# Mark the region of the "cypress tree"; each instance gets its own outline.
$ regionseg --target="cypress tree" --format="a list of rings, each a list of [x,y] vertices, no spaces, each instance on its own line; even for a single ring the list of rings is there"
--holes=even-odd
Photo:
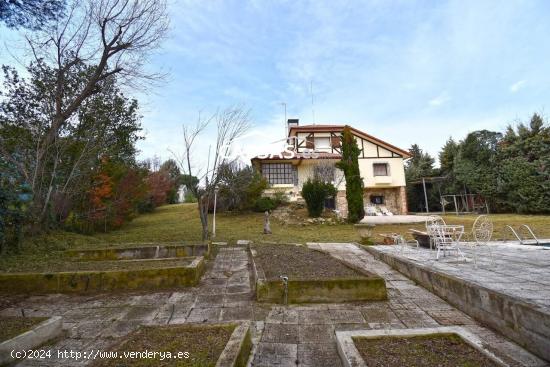
[[[357,222],[364,217],[363,192],[363,182],[360,173],[358,159],[360,151],[355,138],[351,131],[350,127],[346,126],[343,130],[342,143],[342,160],[335,165],[344,172],[346,183],[346,196],[348,207],[348,222]]]

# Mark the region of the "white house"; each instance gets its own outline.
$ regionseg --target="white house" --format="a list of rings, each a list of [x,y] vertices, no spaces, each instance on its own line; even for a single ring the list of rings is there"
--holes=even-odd
[[[316,170],[329,178],[338,190],[335,203],[327,203],[328,206],[334,205],[344,216],[347,212],[347,204],[345,196],[345,180],[342,172],[333,166],[341,157],[341,143],[342,131],[346,125],[309,125],[299,126],[299,119],[288,119],[288,144],[286,150],[277,155],[263,155],[252,158],[252,163],[267,180],[270,185],[269,193],[278,190],[284,190],[291,200],[301,200],[300,192],[303,184]],[[406,186],[404,168],[404,160],[410,158],[410,154],[406,151],[350,126],[361,152],[359,159],[360,172],[364,185],[364,200],[365,206],[369,204],[384,205],[395,214],[407,214]]]

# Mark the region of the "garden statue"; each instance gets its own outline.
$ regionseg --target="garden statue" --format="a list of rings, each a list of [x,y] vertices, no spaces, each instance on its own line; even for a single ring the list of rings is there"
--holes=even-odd
[[[266,234],[272,234],[270,227],[269,216],[269,211],[266,210],[264,214],[264,226],[263,233]]]

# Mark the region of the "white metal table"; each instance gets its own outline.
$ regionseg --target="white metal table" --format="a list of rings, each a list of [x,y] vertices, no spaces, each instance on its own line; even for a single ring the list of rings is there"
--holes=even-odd
[[[459,244],[460,240],[464,233],[464,225],[445,225],[440,224],[431,226],[430,232],[434,237],[434,243],[437,249],[436,258],[438,261],[441,251],[445,257],[449,251],[457,251],[457,255],[460,255],[465,261],[465,257],[459,248]]]

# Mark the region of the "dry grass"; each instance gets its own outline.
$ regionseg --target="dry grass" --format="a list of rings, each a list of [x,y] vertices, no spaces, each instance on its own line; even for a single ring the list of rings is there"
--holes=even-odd
[[[13,338],[31,329],[40,323],[48,319],[45,317],[0,317],[0,342]]]
[[[28,239],[24,242],[22,254],[9,256],[0,259],[0,271],[7,269],[22,261],[28,263],[48,261],[60,257],[58,251],[70,248],[93,248],[132,243],[169,242],[200,242],[200,224],[196,204],[165,205],[156,209],[154,213],[142,215],[118,230],[107,233],[99,233],[92,235],[84,235],[60,231]],[[217,235],[216,240],[233,242],[239,239],[246,239],[258,242],[293,243],[318,242],[340,242],[361,241],[351,224],[320,224],[303,226],[297,225],[284,225],[276,220],[272,220],[271,227],[273,234],[263,235],[263,213],[245,213],[241,214],[221,213],[217,215]],[[540,238],[550,238],[550,216],[497,214],[491,216],[495,226],[494,239],[512,239],[511,233],[504,230],[507,224],[517,228],[521,224],[528,224]],[[407,234],[410,228],[424,230],[424,224],[389,225],[377,226],[374,230],[374,238],[379,239],[378,233],[396,233]],[[468,239],[475,215],[462,216],[448,215],[444,219],[450,224],[465,224],[466,233],[464,238]]]

